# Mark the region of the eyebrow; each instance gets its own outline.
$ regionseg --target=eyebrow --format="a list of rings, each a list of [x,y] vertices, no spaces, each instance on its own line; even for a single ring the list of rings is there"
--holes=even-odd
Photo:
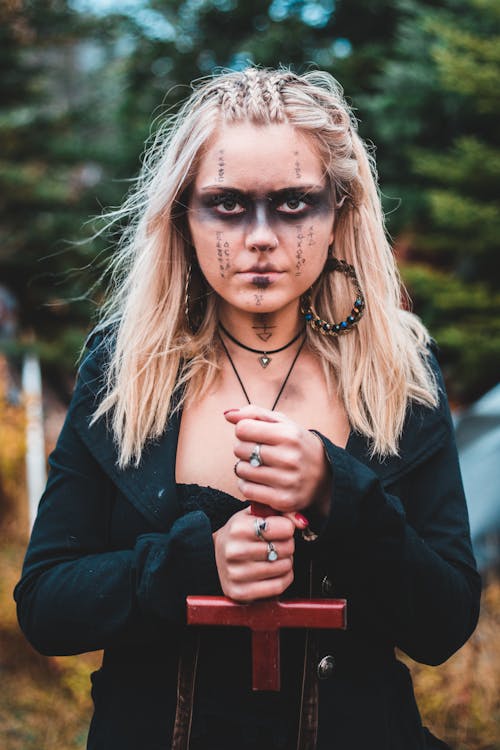
[[[306,184],[308,185],[294,185],[267,192],[263,195],[268,198],[272,198],[291,193],[318,193],[327,189],[329,185]],[[201,188],[199,193],[207,193],[211,192],[216,193],[231,193],[255,199],[263,194],[252,191],[247,191],[240,188],[224,185],[209,185]]]

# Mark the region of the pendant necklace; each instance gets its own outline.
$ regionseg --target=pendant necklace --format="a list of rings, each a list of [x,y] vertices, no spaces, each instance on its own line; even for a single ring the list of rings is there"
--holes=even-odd
[[[256,354],[259,354],[258,361],[264,369],[269,365],[272,360],[269,355],[278,353],[285,350],[295,343],[302,334],[303,330],[299,331],[291,340],[282,347],[272,350],[264,350],[252,348],[244,344],[237,339],[219,322],[219,325],[221,329],[228,338],[239,347]]]
[[[307,337],[305,335],[296,353],[282,384],[271,408],[271,412],[275,409],[287,383],[297,360],[301,352]],[[219,335],[220,340],[228,359],[237,378],[248,404],[251,404],[250,399],[232,358],[221,336]],[[292,344],[303,332],[301,331],[294,339],[294,340],[282,348],[286,348]],[[233,338],[230,335],[229,338]],[[263,365],[264,368],[267,365]],[[245,346],[244,348],[249,348]]]
[[[272,412],[277,405],[287,383],[298,358],[306,341],[306,336],[304,333],[304,337],[296,353],[285,377],[277,395],[271,408]],[[247,402],[250,406],[251,403],[250,399],[232,358],[219,332],[219,337],[225,352],[240,385]],[[319,535],[308,526],[306,526],[301,532],[302,538],[307,542],[316,540]],[[295,340],[299,337],[295,337]]]

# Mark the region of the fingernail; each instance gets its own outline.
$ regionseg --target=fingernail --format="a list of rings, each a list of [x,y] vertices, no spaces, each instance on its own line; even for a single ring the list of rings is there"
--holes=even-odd
[[[225,415],[231,412],[239,411],[239,408],[233,408],[231,409],[226,410],[222,413]]]
[[[297,521],[301,524],[305,526],[307,526],[309,525],[309,521],[308,520],[305,516],[299,513],[295,513],[295,517]]]

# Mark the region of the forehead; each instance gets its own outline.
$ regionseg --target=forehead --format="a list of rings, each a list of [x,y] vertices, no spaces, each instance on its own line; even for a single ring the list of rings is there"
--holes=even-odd
[[[303,184],[307,182],[320,184],[324,181],[325,171],[316,145],[312,136],[306,135],[288,123],[257,125],[249,123],[239,123],[220,126],[207,144],[200,158],[195,183],[198,187],[208,184],[231,185],[241,187],[265,188],[280,185],[290,186]]]

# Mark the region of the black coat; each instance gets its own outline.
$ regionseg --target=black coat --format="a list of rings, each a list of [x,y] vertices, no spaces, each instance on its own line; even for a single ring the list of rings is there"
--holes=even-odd
[[[50,473],[26,556],[22,577],[15,591],[20,624],[30,642],[43,654],[62,655],[105,649],[103,667],[93,678],[93,696],[96,708],[88,743],[93,750],[166,750],[170,747],[176,702],[179,651],[184,632],[186,594],[221,594],[214,555],[211,521],[204,511],[182,512],[174,478],[179,419],[173,418],[161,439],[148,447],[138,468],[117,469],[115,447],[103,420],[88,426],[100,386],[107,339],[97,333],[82,364],[74,394],[58,443],[50,458]],[[422,729],[407,668],[394,658],[395,645],[419,662],[436,665],[446,660],[468,639],[477,622],[481,585],[471,550],[467,515],[452,427],[441,379],[441,401],[436,410],[415,406],[408,412],[399,457],[370,460],[365,439],[352,432],[345,451],[324,438],[333,477],[331,512],[316,542],[297,543],[294,595],[301,594],[307,560],[313,559],[313,596],[345,597],[349,603],[347,631],[318,631],[314,642],[318,661],[328,654],[330,668],[314,686],[319,699],[318,750],[420,750],[441,745]],[[221,667],[203,678],[228,718],[238,709],[234,697],[250,681],[248,641],[222,628],[208,634],[210,658]],[[285,676],[293,663],[303,663],[303,642],[289,632],[282,635]],[[296,705],[290,702],[288,719],[293,723]],[[263,715],[268,708],[263,703],[254,708]]]

